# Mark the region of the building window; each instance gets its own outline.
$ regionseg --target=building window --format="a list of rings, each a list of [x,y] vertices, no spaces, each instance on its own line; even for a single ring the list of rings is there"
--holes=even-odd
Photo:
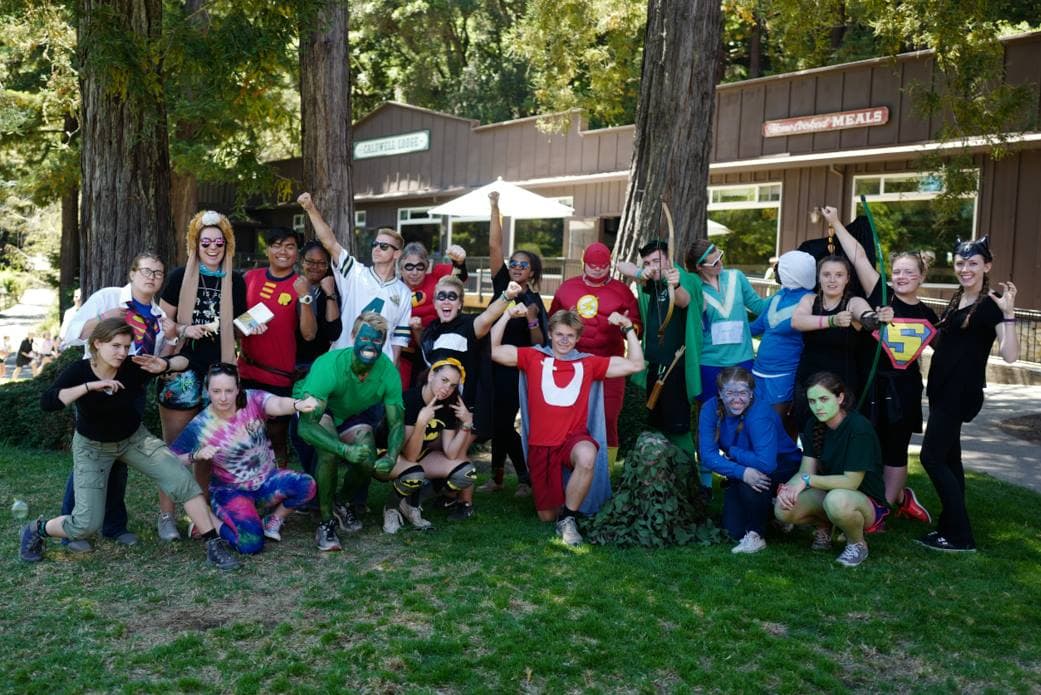
[[[299,233],[304,233],[305,229],[305,225],[306,215],[302,214],[294,214],[292,220],[292,226],[293,230]]]
[[[356,229],[363,229],[367,226],[366,222],[367,216],[365,210],[356,210],[354,214],[354,225]]]
[[[777,255],[782,187],[780,183],[709,186],[708,233],[710,240],[726,252],[726,266],[742,269],[747,275],[762,277],[770,264],[770,258]]]
[[[404,239],[406,243],[419,242],[430,252],[436,256],[444,252],[446,246],[442,244],[443,231],[440,216],[433,216],[429,215],[430,207],[398,208],[398,225],[397,229]]]
[[[973,238],[976,227],[977,197],[975,193],[964,197],[948,212],[935,203],[944,190],[942,179],[933,173],[904,173],[854,176],[852,208],[857,216],[866,213],[859,197],[864,196],[869,204],[885,257],[895,251],[931,251],[936,259],[930,266],[926,282],[951,283],[952,250],[956,240]]]

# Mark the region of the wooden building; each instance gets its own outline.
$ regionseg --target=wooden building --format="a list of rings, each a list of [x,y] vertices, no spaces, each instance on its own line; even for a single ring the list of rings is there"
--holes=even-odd
[[[939,260],[933,293],[941,293],[954,279],[943,267],[955,235],[964,238],[989,234],[995,259],[992,275],[997,281],[1012,277],[1020,289],[1020,306],[1041,310],[1041,131],[1010,134],[1010,154],[996,161],[985,142],[943,143],[935,139],[941,121],[922,117],[913,99],[916,85],[930,84],[936,66],[932,53],[927,51],[721,85],[717,88],[710,184],[710,217],[732,231],[718,241],[751,275],[766,268],[769,258],[823,232],[808,214],[815,205],[837,205],[846,220],[857,214],[857,196],[864,194],[876,215],[898,227],[920,226],[920,230],[890,229],[892,245],[914,243],[933,244]],[[478,258],[488,245],[479,220],[453,220],[450,226],[426,210],[500,177],[573,206],[575,216],[565,221],[518,222],[509,247],[536,246],[564,272],[567,259],[578,259],[584,246],[597,238],[612,244],[623,202],[633,146],[633,126],[589,130],[580,111],[487,124],[398,103],[386,103],[356,123],[353,130],[356,227],[362,231],[388,225],[437,249],[459,240]],[[923,153],[971,153],[971,172],[978,180],[977,194],[965,199],[962,214],[938,235],[928,230],[941,184],[921,163]],[[1005,40],[1006,81],[1034,86],[1034,115],[1041,113],[1041,31]],[[249,214],[263,225],[301,226],[304,218],[295,204],[250,207]],[[228,204],[227,190],[203,189],[201,198],[214,207]],[[299,181],[300,162],[292,160],[279,163],[282,173]],[[242,247],[249,250],[253,241],[243,238]]]

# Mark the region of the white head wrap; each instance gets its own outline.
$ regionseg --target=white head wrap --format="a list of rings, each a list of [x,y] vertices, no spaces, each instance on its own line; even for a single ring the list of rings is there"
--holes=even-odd
[[[801,288],[811,290],[816,286],[816,261],[812,255],[803,251],[793,250],[783,254],[778,261],[778,274],[782,287],[790,289]]]

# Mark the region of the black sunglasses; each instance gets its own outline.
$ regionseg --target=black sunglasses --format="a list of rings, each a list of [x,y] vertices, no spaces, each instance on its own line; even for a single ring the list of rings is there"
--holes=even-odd
[[[378,241],[372,241],[371,247],[375,249],[377,246],[383,251],[390,249],[398,250],[398,247],[388,242]]]
[[[435,296],[436,300],[441,301],[456,301],[460,299],[460,295],[456,292],[452,291],[438,291]]]
[[[221,374],[232,376],[238,378],[238,370],[236,365],[224,362],[213,363],[209,368],[208,374],[212,375]]]
[[[425,271],[427,267],[426,263],[422,262],[417,263],[406,263],[402,265],[402,269],[409,272],[414,271]]]

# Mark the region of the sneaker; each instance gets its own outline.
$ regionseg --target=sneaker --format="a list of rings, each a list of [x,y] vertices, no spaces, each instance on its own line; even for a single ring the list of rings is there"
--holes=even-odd
[[[85,539],[80,539],[78,540],[68,540],[62,544],[68,552],[79,554],[91,552],[93,548],[90,542]]]
[[[810,549],[820,551],[830,550],[832,545],[832,531],[831,527],[819,527],[815,530],[813,542]]]
[[[112,538],[118,544],[126,546],[132,546],[138,544],[138,537],[133,532],[125,531]]]
[[[503,490],[503,484],[495,482],[494,478],[487,481],[482,485],[475,489],[479,492],[497,492]]]
[[[473,504],[468,502],[461,502],[453,506],[453,510],[448,514],[447,518],[452,521],[462,521],[471,518],[474,514]]]
[[[356,533],[362,529],[362,524],[356,515],[352,507],[348,505],[334,504],[333,514],[340,528],[346,533]]]
[[[847,567],[855,567],[861,564],[868,556],[868,547],[864,542],[847,544],[842,553],[836,558],[836,562]]]
[[[938,531],[934,531],[917,540],[918,543],[929,549],[947,552],[965,552],[967,553],[976,552],[976,546],[971,544],[967,545],[958,544],[950,541],[943,536]]]
[[[515,493],[515,497],[523,498],[524,497],[530,497],[532,493],[532,489],[530,484],[524,483],[519,483],[516,489]]]
[[[342,549],[340,542],[335,530],[338,522],[334,519],[330,519],[318,525],[315,535],[315,541],[319,550],[324,551],[338,551]]]
[[[931,514],[918,500],[913,490],[909,487],[905,487],[903,501],[901,502],[897,511],[897,516],[903,516],[909,518],[928,524],[932,522]]]
[[[385,508],[384,512],[383,531],[388,534],[396,534],[400,529],[403,524],[403,520],[399,510],[392,508]]]
[[[44,550],[44,541],[37,529],[38,520],[24,525],[20,532],[20,559],[25,562],[37,562],[43,560]]]
[[[280,532],[285,520],[274,514],[270,514],[263,519],[263,533],[266,538],[275,541],[282,541]]]
[[[218,537],[209,539],[206,543],[206,549],[207,561],[223,571],[229,571],[237,569],[240,565],[239,560],[232,554],[230,546],[223,538]]]
[[[742,538],[738,544],[731,549],[731,552],[735,554],[750,554],[758,552],[766,548],[765,540],[756,531],[748,531]]]
[[[157,530],[159,539],[163,541],[171,541],[180,540],[181,537],[177,529],[176,520],[173,513],[159,512],[157,520]]]
[[[421,508],[410,505],[406,499],[402,499],[399,503],[398,508],[403,518],[407,520],[416,528],[422,530],[427,530],[432,528],[432,523],[421,517]]]
[[[570,516],[562,519],[556,522],[556,531],[566,545],[571,546],[580,546],[583,542],[583,538],[578,531],[576,517]]]

